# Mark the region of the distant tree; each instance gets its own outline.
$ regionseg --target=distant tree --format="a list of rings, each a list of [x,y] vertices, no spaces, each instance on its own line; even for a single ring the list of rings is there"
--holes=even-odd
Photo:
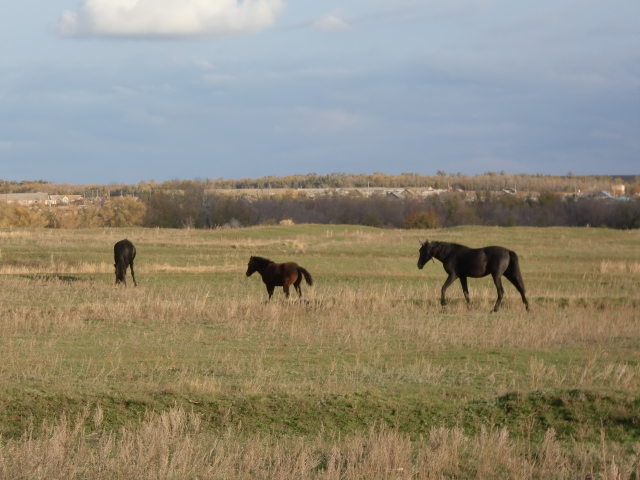
[[[41,214],[47,221],[46,228],[62,229],[75,229],[79,227],[82,219],[75,208],[57,208],[52,210],[44,210]]]
[[[47,219],[36,211],[25,206],[17,205],[12,203],[0,202],[0,227],[44,227],[47,223]]]
[[[104,221],[104,217],[101,213],[101,205],[88,205],[78,211],[78,228],[97,228],[105,226]]]
[[[125,197],[121,198],[115,198],[110,201],[113,214],[105,226],[114,227],[129,227],[142,225],[144,216],[146,211],[146,206],[132,197]]]
[[[545,205],[560,201],[559,197],[554,192],[550,191],[546,190],[548,191],[541,191],[538,198],[538,203],[541,205]]]
[[[179,210],[180,200],[174,195],[164,192],[158,192],[152,194],[146,202],[146,211],[143,220],[143,225],[149,227],[172,228],[181,228]]]
[[[375,227],[381,227],[383,224],[378,215],[374,213],[367,213],[364,217],[362,221],[362,225],[366,226]]]
[[[434,229],[441,228],[437,213],[434,211],[423,211],[414,213],[406,217],[403,222],[403,228],[408,229]]]

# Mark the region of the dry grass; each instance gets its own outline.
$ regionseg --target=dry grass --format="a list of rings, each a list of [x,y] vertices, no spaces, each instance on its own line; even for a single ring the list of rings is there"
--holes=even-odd
[[[489,315],[495,295],[490,289],[475,291],[473,311],[468,311],[463,301],[455,301],[443,314],[437,300],[423,304],[424,290],[420,287],[381,285],[377,288],[357,286],[308,290],[305,302],[277,300],[265,306],[261,284],[243,278],[244,287],[253,287],[254,293],[244,292],[240,281],[215,291],[208,283],[122,289],[94,281],[65,282],[57,279],[8,277],[1,279],[0,300],[4,306],[0,330],[8,354],[0,369],[0,379],[37,379],[46,384],[88,383],[98,385],[111,377],[120,389],[186,391],[190,393],[228,393],[240,390],[251,393],[283,391],[320,392],[326,389],[328,371],[332,369],[328,383],[333,391],[341,393],[357,391],[373,384],[384,385],[407,380],[416,384],[449,384],[486,376],[496,393],[553,388],[613,387],[640,391],[640,367],[618,357],[611,347],[621,340],[639,338],[640,318],[633,303],[615,305],[606,301],[560,308],[554,301],[534,307],[534,313],[527,314],[518,299],[510,298],[501,314]],[[483,358],[452,369],[437,358],[451,351],[483,351],[492,350],[533,352],[552,349],[581,350],[580,363],[572,364],[564,357],[558,365],[532,354],[526,370],[505,370]],[[91,343],[92,352],[61,352],[69,338]],[[291,373],[287,358],[297,358],[303,363],[298,374]],[[144,366],[126,357],[135,351],[143,353]],[[437,299],[437,288],[426,294]],[[146,370],[144,378],[139,378],[139,370]],[[173,356],[186,358],[171,362]],[[124,358],[114,367],[114,359]],[[73,361],[62,362],[63,355]]]
[[[95,264],[91,263],[81,262],[71,264],[65,262],[52,260],[44,269],[42,264],[34,265],[6,265],[0,266],[0,275],[18,275],[45,276],[53,274],[58,275],[80,275],[112,274],[114,270],[113,264],[102,262]],[[146,264],[141,268],[136,268],[136,275],[144,275],[162,273],[207,273],[226,272],[239,273],[244,269],[240,266],[236,265],[203,265],[179,266],[157,263],[159,264]]]
[[[640,273],[640,263],[636,261],[615,261],[603,260],[600,265],[600,273],[609,273],[618,274],[631,273],[636,274]]]
[[[635,399],[640,389],[640,284],[638,235],[594,229],[508,229],[508,244],[503,229],[473,229],[474,242],[464,241],[467,230],[429,232],[429,238],[478,244],[506,244],[518,251],[533,311],[527,314],[514,288],[505,282],[506,296],[501,313],[489,314],[497,295],[489,279],[470,281],[472,309],[468,311],[458,284],[450,288],[445,312],[439,306],[439,289],[446,276],[438,263],[417,271],[417,236],[412,232],[295,226],[216,232],[141,230],[60,231],[40,230],[0,231],[0,342],[4,356],[0,366],[0,391],[29,394],[146,397],[169,394],[196,404],[217,396],[282,394],[295,396],[373,394],[452,399],[452,403],[492,399],[511,392],[561,391],[608,392]],[[202,416],[179,407],[146,415],[146,420],[115,431],[103,423],[101,409],[93,403],[81,418],[70,420],[64,410],[41,425],[31,425],[20,438],[7,438],[0,442],[0,478],[581,478],[590,471],[602,478],[628,478],[638,460],[639,448],[604,438],[600,445],[559,437],[549,428],[543,442],[529,441],[524,434],[494,426],[488,417],[485,430],[475,434],[451,425],[427,425],[419,438],[385,426],[342,435],[328,431],[298,438],[287,433],[260,436],[237,425],[218,433],[202,427]],[[260,279],[243,276],[250,254],[262,254],[277,260],[296,259],[314,275],[317,287],[303,286],[305,301],[285,301],[280,291],[269,305]],[[112,243],[127,236],[138,245],[137,288],[113,288]]]
[[[146,479],[169,478],[204,478],[219,479],[242,478],[305,479],[380,478],[442,479],[449,478],[504,479],[554,479],[583,478],[588,473],[599,479],[614,480],[630,477],[637,469],[640,445],[635,445],[633,454],[629,455],[624,446],[603,442],[601,446],[586,447],[580,444],[561,445],[552,429],[547,431],[543,443],[533,450],[526,442],[512,439],[507,428],[488,428],[471,437],[458,428],[433,427],[422,439],[412,440],[392,429],[372,427],[368,430],[340,438],[320,432],[313,438],[245,436],[232,430],[215,436],[201,432],[201,416],[176,408],[157,414],[149,414],[141,425],[122,428],[118,433],[101,428],[102,409],[98,406],[73,420],[63,417],[58,422],[44,424],[35,435],[35,426],[30,426],[21,439],[4,442],[0,447],[0,476],[4,479],[36,479],[127,478]],[[93,421],[94,428],[86,432],[87,420]]]

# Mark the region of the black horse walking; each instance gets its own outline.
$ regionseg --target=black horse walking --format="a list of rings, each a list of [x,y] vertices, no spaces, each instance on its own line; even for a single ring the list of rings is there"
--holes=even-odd
[[[132,279],[133,277],[134,286],[137,286],[134,271],[134,261],[136,254],[136,249],[132,242],[127,239],[119,241],[114,245],[114,253],[116,284],[123,283],[126,287],[126,272],[128,267],[130,267]]]
[[[270,301],[276,286],[282,286],[286,297],[289,298],[290,294],[290,286],[293,285],[299,296],[302,297],[302,292],[300,287],[303,277],[309,286],[313,285],[313,279],[307,270],[293,262],[288,262],[279,264],[275,263],[268,259],[261,257],[251,256],[248,265],[246,275],[250,276],[256,271],[260,274],[268,292]]]
[[[417,266],[420,270],[430,259],[435,258],[442,262],[444,269],[448,273],[448,277],[442,287],[441,294],[441,306],[446,306],[445,291],[459,277],[467,304],[470,305],[467,281],[467,277],[477,278],[491,275],[496,286],[498,298],[492,311],[497,312],[500,306],[504,292],[501,279],[503,275],[513,284],[521,295],[527,311],[529,311],[529,304],[525,295],[525,288],[516,253],[503,247],[495,246],[473,249],[459,244],[442,242],[431,242],[425,241],[420,248],[420,254]]]

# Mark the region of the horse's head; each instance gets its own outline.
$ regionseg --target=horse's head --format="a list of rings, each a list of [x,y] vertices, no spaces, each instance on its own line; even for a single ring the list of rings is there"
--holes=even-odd
[[[431,248],[433,244],[430,244],[427,239],[425,242],[421,242],[421,247],[419,251],[420,256],[417,265],[419,269],[422,269],[427,262],[433,258],[433,254]]]
[[[256,262],[255,263],[254,258],[252,255],[248,263],[248,268],[246,272],[246,276],[250,276],[255,272],[258,270],[258,266]]]

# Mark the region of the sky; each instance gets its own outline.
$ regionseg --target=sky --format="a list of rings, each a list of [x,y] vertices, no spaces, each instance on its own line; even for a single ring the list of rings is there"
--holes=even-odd
[[[640,3],[636,0],[600,0],[516,2],[509,0],[243,0],[3,0],[0,9],[0,180],[46,180],[58,183],[134,183],[151,180],[237,178],[337,172],[435,175],[437,171],[474,175],[489,171],[557,175],[640,174]]]

